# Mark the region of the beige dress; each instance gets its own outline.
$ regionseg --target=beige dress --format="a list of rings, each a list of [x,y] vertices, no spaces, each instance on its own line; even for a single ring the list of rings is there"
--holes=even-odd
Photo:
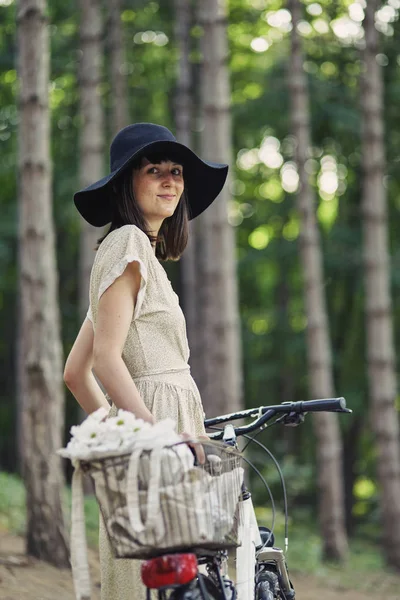
[[[88,315],[95,330],[99,298],[122,273],[129,262],[138,262],[141,275],[141,285],[122,356],[143,400],[156,419],[169,417],[175,419],[178,431],[187,431],[197,435],[204,433],[204,413],[199,392],[191,376],[188,362],[189,354],[184,317],[177,296],[174,292],[165,271],[157,259],[147,236],[134,225],[125,225],[107,236],[98,249],[92,270],[90,284],[90,306]],[[113,558],[108,538],[101,521],[100,526],[101,600],[137,600],[145,598],[145,589],[140,580],[139,561]]]

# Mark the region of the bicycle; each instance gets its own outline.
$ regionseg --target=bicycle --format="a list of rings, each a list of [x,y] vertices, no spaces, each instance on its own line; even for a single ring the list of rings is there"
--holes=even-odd
[[[236,548],[236,585],[229,579],[227,569],[228,552],[227,548],[210,551],[194,547],[148,559],[142,565],[142,580],[147,590],[147,600],[151,599],[151,590],[157,590],[159,600],[295,600],[295,592],[289,576],[285,555],[283,550],[274,546],[273,527],[269,529],[258,525],[251,498],[251,494],[243,482],[240,497],[240,509],[239,538],[242,544]],[[237,438],[255,432],[259,432],[267,427],[267,423],[276,416],[274,423],[295,426],[303,422],[305,414],[309,412],[323,412],[352,413],[346,406],[345,398],[326,399],[284,403],[277,405],[250,409],[205,420],[206,429],[222,425],[224,429],[208,434],[211,440],[222,440],[226,447],[237,448]],[[256,417],[252,423],[235,428],[230,422],[252,417]],[[287,517],[286,494],[284,487],[286,525],[285,544],[287,540]],[[205,568],[206,573],[199,571],[199,566]]]

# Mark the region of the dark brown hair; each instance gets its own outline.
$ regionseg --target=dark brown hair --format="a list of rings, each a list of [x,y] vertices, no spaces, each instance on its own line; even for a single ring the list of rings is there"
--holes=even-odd
[[[99,245],[109,233],[127,224],[134,224],[148,236],[152,244],[156,243],[156,257],[162,260],[178,260],[186,247],[188,238],[188,208],[186,190],[184,190],[173,215],[164,220],[156,238],[152,236],[145,218],[134,197],[132,181],[134,170],[140,168],[145,157],[151,164],[158,164],[175,159],[159,154],[151,154],[138,160],[110,184],[109,189],[113,211],[113,215],[110,227],[107,233],[98,240]],[[181,164],[179,160],[175,161]]]

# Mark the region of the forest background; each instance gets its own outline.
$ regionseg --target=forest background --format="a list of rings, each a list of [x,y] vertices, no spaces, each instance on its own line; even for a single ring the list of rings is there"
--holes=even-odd
[[[228,222],[235,230],[243,372],[242,403],[248,407],[310,398],[306,332],[308,323],[299,246],[301,219],[295,200],[299,185],[290,108],[291,16],[285,3],[278,0],[229,0],[227,28],[229,59],[232,175],[229,183]],[[379,567],[380,557],[382,506],[377,478],[377,453],[372,432],[367,362],[362,221],[363,160],[362,131],[363,20],[366,3],[362,0],[304,2],[301,20],[297,27],[304,53],[303,70],[308,82],[311,141],[305,166],[316,200],[315,208],[323,253],[323,286],[329,320],[334,387],[338,395],[345,397],[354,415],[339,420],[344,459],[345,517],[347,533],[365,548],[369,547]],[[48,5],[51,52],[50,91],[53,199],[63,350],[67,356],[80,325],[79,276],[80,222],[71,198],[80,185],[80,132],[82,128],[78,71],[82,56],[79,6],[55,0]],[[17,473],[18,375],[17,363],[18,301],[18,220],[17,135],[19,124],[15,2],[0,0],[0,139],[1,143],[0,300],[2,318],[0,322],[0,467],[3,472]],[[134,0],[120,4],[124,56],[120,70],[126,81],[130,122],[154,121],[176,130],[179,81],[179,56],[176,3]],[[390,267],[396,371],[399,363],[398,309],[400,246],[396,236],[400,225],[400,177],[396,169],[400,160],[399,112],[397,106],[400,88],[399,0],[379,3],[374,22],[380,38],[376,59],[383,75],[383,106],[384,140],[387,164],[382,179],[387,200]],[[295,431],[272,429],[264,438],[279,460],[287,479],[292,518],[309,537],[314,559],[319,561],[320,544],[314,517],[317,504],[316,439],[309,419]],[[193,147],[200,148],[203,125],[201,113],[201,26],[193,10],[190,32],[190,57],[192,89],[191,133]],[[105,47],[97,89],[104,111],[103,175],[107,173],[107,148],[115,132],[112,119],[113,89],[111,84],[108,27],[109,11],[104,7],[102,41]],[[165,267],[186,310],[182,270],[179,263]],[[65,440],[71,425],[81,418],[75,400],[66,394]],[[280,494],[277,476],[271,467],[262,465],[276,497]],[[256,503],[262,505],[261,487],[255,482]],[[269,519],[269,508],[259,512]]]

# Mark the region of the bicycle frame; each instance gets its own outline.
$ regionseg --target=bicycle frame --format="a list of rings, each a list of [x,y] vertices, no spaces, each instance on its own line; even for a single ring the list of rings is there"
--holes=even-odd
[[[236,591],[238,600],[254,600],[255,594],[255,574],[257,565],[267,562],[275,565],[280,582],[287,599],[294,599],[295,594],[290,581],[283,550],[275,547],[262,547],[262,543],[258,525],[252,501],[251,496],[241,501],[241,524],[239,530],[239,537],[241,544],[236,551]]]
[[[241,544],[236,550],[236,588],[238,600],[254,600],[255,580],[254,578],[256,559],[256,548],[261,546],[261,540],[256,517],[250,493],[247,498],[241,500],[239,505],[240,515],[239,538]]]

